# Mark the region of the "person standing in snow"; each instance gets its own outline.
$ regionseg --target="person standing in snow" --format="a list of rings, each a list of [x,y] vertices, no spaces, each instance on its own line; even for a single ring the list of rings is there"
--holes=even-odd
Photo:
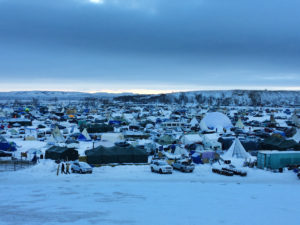
[[[70,164],[68,161],[66,164],[66,174],[70,174],[69,170]]]
[[[58,162],[57,175],[58,177],[59,174],[60,164]]]
[[[61,174],[65,174],[65,167],[64,163],[62,163],[61,170]]]

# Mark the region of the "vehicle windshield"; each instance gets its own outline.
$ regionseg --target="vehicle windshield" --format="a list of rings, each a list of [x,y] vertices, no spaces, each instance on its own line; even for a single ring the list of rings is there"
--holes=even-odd
[[[84,168],[89,168],[89,165],[85,163],[80,163],[80,166]]]
[[[165,162],[159,162],[159,165],[167,165],[167,163]]]

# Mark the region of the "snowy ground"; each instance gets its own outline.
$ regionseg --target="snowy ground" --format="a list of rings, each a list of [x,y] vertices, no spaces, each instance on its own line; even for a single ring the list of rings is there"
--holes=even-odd
[[[85,175],[74,174],[56,176],[56,165],[50,161],[43,161],[38,165],[28,169],[15,172],[0,173],[0,197],[1,201],[0,208],[0,224],[14,225],[19,224],[70,224],[74,225],[81,224],[136,224],[163,225],[167,224],[182,225],[204,224],[211,225],[219,224],[242,225],[262,224],[266,225],[287,224],[299,224],[300,218],[300,182],[292,171],[285,171],[281,174],[255,169],[248,169],[248,177],[226,177],[211,173],[211,167],[207,165],[197,166],[193,174],[188,174],[175,171],[172,175],[163,175],[151,173],[148,166],[123,166],[94,168],[93,174]]]

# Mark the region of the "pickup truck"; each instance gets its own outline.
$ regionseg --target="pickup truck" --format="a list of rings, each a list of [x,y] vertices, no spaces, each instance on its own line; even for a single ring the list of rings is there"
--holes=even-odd
[[[172,174],[173,170],[173,168],[168,164],[166,163],[168,162],[162,161],[153,161],[150,165],[151,171],[153,172],[157,172],[162,174],[164,174],[162,173],[167,174],[167,173]]]

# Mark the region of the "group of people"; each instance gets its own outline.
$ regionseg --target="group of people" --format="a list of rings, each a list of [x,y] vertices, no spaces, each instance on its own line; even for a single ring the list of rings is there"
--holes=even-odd
[[[70,174],[70,163],[68,162],[64,163],[63,161],[62,163],[58,163],[57,174],[58,175],[59,175],[59,171],[61,171],[61,174]]]

